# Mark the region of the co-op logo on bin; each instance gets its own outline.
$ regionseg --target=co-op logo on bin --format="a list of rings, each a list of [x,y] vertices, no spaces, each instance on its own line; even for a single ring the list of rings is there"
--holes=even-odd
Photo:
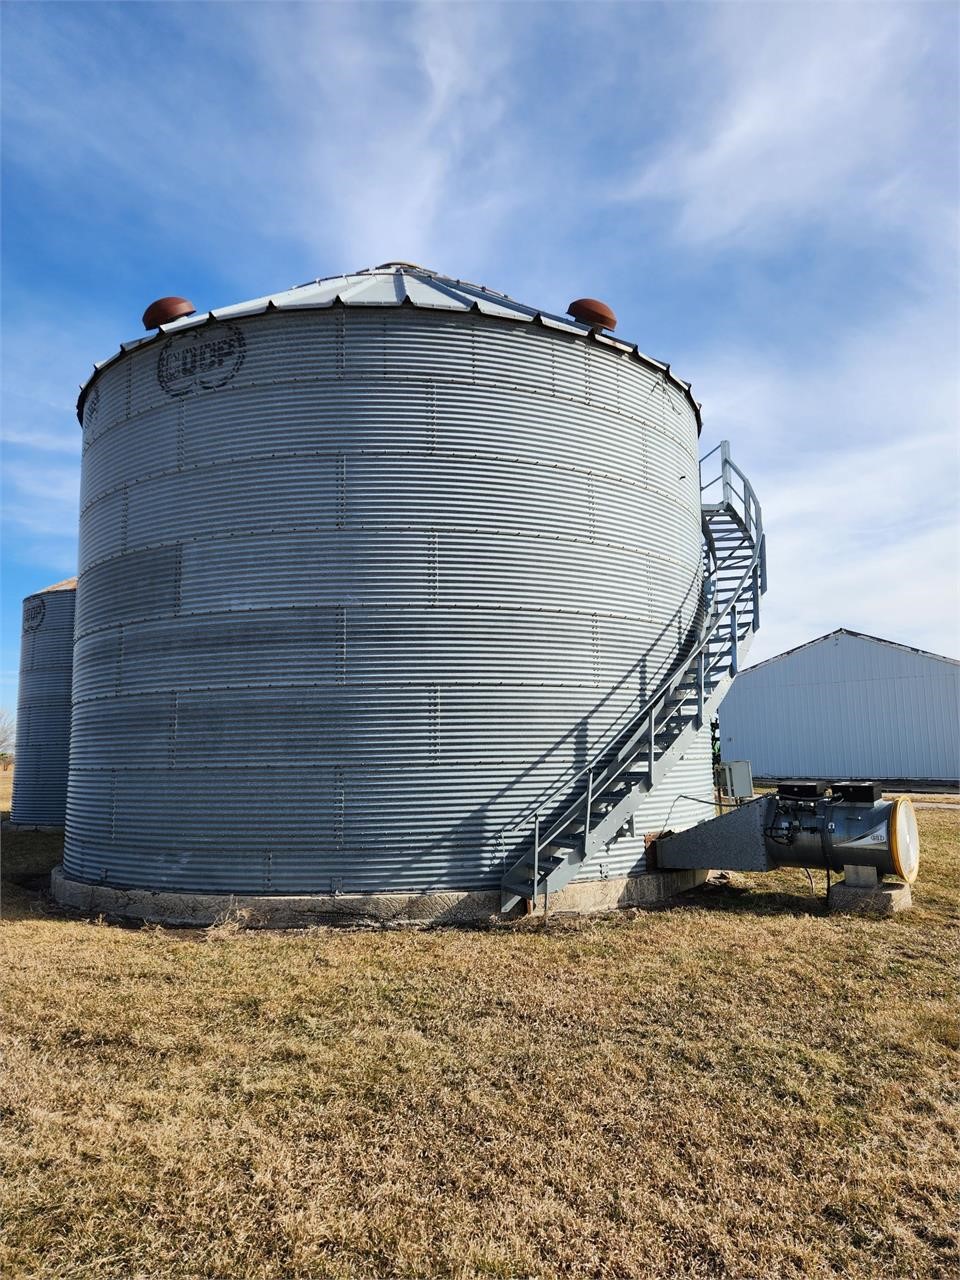
[[[242,366],[245,356],[245,339],[240,329],[233,325],[219,325],[213,328],[198,329],[175,335],[166,342],[159,356],[157,367],[157,378],[161,387],[168,395],[176,397],[185,396],[196,390],[212,390],[223,386],[233,378]]]
[[[23,605],[23,633],[32,632],[38,630],[43,622],[45,614],[45,601],[43,596],[38,595],[26,598]]]

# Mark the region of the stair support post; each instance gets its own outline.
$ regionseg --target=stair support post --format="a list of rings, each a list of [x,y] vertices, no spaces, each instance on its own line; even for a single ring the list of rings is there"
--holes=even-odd
[[[534,853],[533,876],[533,884],[532,907],[535,912],[538,893],[539,875],[540,833],[540,823],[541,821],[539,812],[535,815],[534,824]]]
[[[702,649],[697,657],[697,725],[698,729],[703,728],[704,716],[705,684],[705,657]]]
[[[586,804],[584,830],[584,858],[586,858],[588,853],[587,843],[589,838],[591,822],[591,815],[593,791],[593,769],[588,772],[587,779]]]
[[[732,506],[732,485],[729,476],[730,448],[729,441],[723,439],[720,445],[722,486],[723,502],[725,506]]]
[[[648,719],[648,770],[651,787],[653,783],[655,756],[655,711],[651,708]]]
[[[730,672],[734,677],[738,672],[738,647],[739,641],[737,608],[734,603],[730,609],[730,633],[731,653]]]

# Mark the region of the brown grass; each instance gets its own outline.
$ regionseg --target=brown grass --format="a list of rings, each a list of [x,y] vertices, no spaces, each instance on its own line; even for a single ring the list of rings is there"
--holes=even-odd
[[[907,794],[916,805],[937,804],[960,805],[960,793],[955,792],[945,793],[905,793],[893,792],[884,794],[884,799],[891,799],[900,794]]]
[[[956,1212],[960,1190],[957,1011],[957,814],[921,811],[924,858],[914,911],[885,922],[829,917],[802,872],[739,878],[661,911],[479,931],[251,933],[232,925],[201,932],[125,929],[60,918],[42,901],[35,878],[59,856],[56,837],[32,835],[7,838],[8,920],[0,928],[2,991],[0,1255],[5,1275],[70,1280],[76,1277],[654,1277],[948,1277],[957,1274]]]

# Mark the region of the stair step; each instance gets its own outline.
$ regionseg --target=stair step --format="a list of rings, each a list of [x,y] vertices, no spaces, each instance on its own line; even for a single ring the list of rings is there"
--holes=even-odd
[[[606,804],[613,808],[634,789],[628,785],[619,785],[607,791],[604,791],[598,798],[597,802],[601,804]]]
[[[512,879],[501,880],[501,894],[513,895],[524,898],[531,898],[533,893],[533,885],[529,882],[519,882]]]
[[[540,875],[566,863],[566,857],[561,855],[550,855],[541,851],[538,864]],[[516,864],[532,875],[534,868],[533,853],[528,853],[521,864]]]

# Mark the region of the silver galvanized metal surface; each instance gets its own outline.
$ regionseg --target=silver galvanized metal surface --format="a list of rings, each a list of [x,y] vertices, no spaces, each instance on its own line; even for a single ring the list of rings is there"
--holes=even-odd
[[[64,824],[69,758],[72,672],[76,579],[69,579],[24,599],[23,608],[15,766],[11,816],[15,823],[60,826]]]
[[[868,778],[957,780],[960,776],[960,662],[857,633],[840,630],[741,673],[719,711],[723,757],[750,759],[756,777]]]
[[[658,372],[614,346],[587,345],[580,335],[471,311],[395,308],[286,310],[234,319],[141,346],[103,370],[85,404],[74,721],[65,864],[69,876],[118,885],[264,893],[495,888],[506,852],[499,835],[579,771],[668,671],[703,610],[697,420],[688,400]],[[698,807],[676,795],[709,793],[709,755],[690,751],[679,784],[651,800],[651,824],[693,822]],[[606,875],[641,867],[642,840],[619,843]]]
[[[78,399],[78,415],[83,423],[88,393],[93,397],[99,373],[129,352],[150,344],[165,344],[171,336],[200,329],[214,322],[228,322],[273,311],[342,307],[374,309],[405,305],[429,310],[459,313],[473,312],[519,323],[533,323],[625,354],[664,378],[666,385],[685,399],[693,411],[700,427],[700,406],[692,397],[690,384],[675,376],[668,364],[641,353],[638,347],[573,319],[570,315],[557,315],[530,307],[492,289],[447,277],[410,263],[390,263],[351,274],[319,279],[274,294],[174,320],[148,335],[122,344],[119,353],[96,364]],[[203,334],[192,333],[192,342],[203,343]]]

